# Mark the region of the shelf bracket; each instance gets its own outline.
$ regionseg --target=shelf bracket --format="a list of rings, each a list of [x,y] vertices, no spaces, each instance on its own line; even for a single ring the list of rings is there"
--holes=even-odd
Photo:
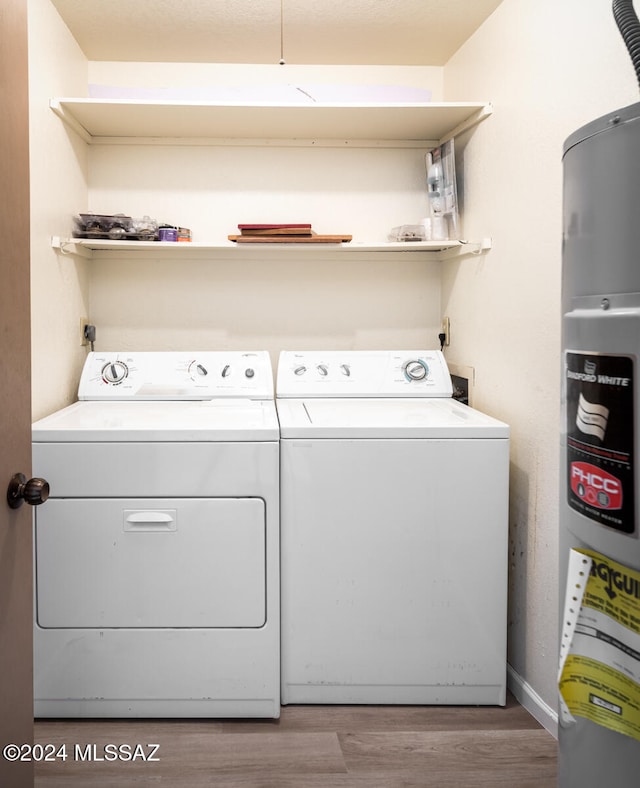
[[[70,128],[74,131],[87,143],[91,143],[93,139],[92,135],[69,113],[68,113],[57,99],[50,99],[49,104],[51,110]]]
[[[486,254],[492,247],[492,240],[489,236],[477,241],[470,241],[461,239],[458,246],[450,249],[444,250],[440,253],[440,260],[445,261],[467,256],[480,256]]]
[[[477,125],[490,116],[493,112],[493,105],[490,103],[487,104],[471,116],[450,131],[440,139],[438,144],[441,145]]]
[[[51,236],[51,247],[59,252],[62,256],[78,256],[87,259],[91,259],[92,255],[91,251],[78,245],[72,240],[62,238],[59,236]]]

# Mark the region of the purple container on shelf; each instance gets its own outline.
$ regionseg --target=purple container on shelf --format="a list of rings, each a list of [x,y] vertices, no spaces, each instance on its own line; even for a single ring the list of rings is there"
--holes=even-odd
[[[167,242],[176,242],[178,234],[177,228],[169,228],[161,227],[159,230],[159,240]]]

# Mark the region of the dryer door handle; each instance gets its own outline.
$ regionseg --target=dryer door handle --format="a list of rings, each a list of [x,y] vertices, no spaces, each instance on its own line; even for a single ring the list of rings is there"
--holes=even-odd
[[[177,531],[177,520],[175,510],[126,510],[124,513],[124,531]]]

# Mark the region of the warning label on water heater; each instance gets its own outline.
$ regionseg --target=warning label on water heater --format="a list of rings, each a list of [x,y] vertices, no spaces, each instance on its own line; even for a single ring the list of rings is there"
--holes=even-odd
[[[633,533],[635,529],[634,484],[634,458],[633,454],[634,424],[633,359],[629,357],[571,351],[566,353],[567,483],[568,504],[575,510],[601,524],[626,533]]]
[[[560,709],[561,721],[568,723],[578,716],[640,741],[640,573],[592,550],[570,550],[562,630],[558,679],[560,692]]]

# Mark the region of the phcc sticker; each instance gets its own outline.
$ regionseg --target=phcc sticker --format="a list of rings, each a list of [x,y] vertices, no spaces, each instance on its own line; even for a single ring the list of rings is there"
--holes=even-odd
[[[613,510],[622,508],[622,485],[620,480],[595,465],[582,462],[572,462],[571,467],[571,490],[584,502],[594,507],[601,509]]]

